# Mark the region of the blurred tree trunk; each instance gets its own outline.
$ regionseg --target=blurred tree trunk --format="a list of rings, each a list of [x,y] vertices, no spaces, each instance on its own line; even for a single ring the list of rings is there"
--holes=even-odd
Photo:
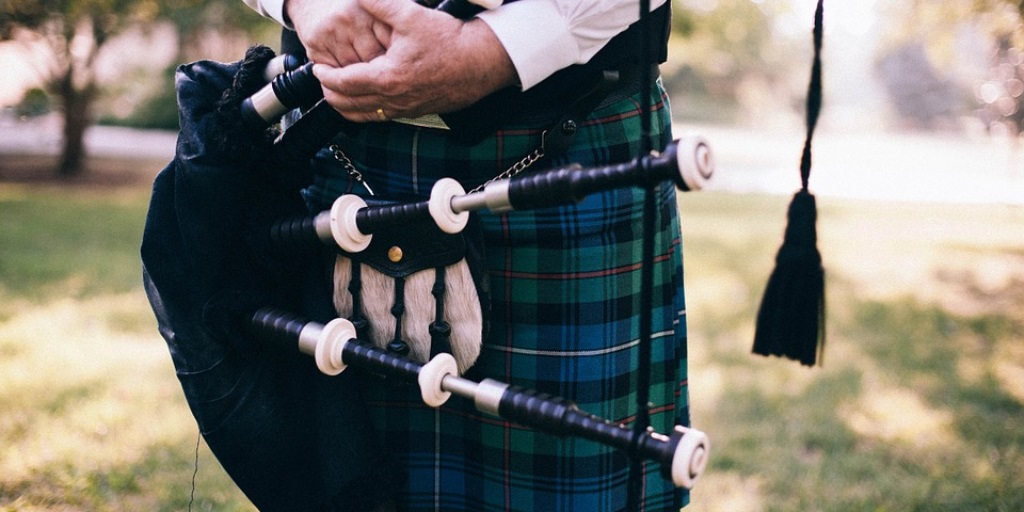
[[[74,86],[73,68],[61,79],[57,87],[63,111],[63,143],[58,170],[61,176],[69,177],[80,174],[84,168],[85,153],[84,139],[85,131],[91,123],[92,104],[97,92],[97,87],[93,83],[81,88]]]
[[[83,172],[86,154],[84,142],[85,131],[92,122],[92,106],[98,92],[94,67],[95,61],[100,49],[109,39],[108,33],[93,15],[78,23],[65,25],[64,30],[63,61],[60,70],[55,73],[51,88],[58,95],[63,113],[63,143],[58,170],[59,175],[66,177],[74,176]],[[79,41],[74,47],[72,42]]]
[[[153,20],[151,16],[146,16],[145,0],[21,0],[17,2],[5,2],[0,10],[0,41],[15,41],[32,48],[43,46],[49,49],[49,55],[40,61],[39,71],[48,92],[56,96],[62,108],[63,124],[63,145],[57,170],[60,176],[73,176],[83,172],[85,156],[84,133],[92,121],[93,100],[97,97],[99,89],[95,69],[96,59],[102,47],[115,35],[120,33],[128,26]]]

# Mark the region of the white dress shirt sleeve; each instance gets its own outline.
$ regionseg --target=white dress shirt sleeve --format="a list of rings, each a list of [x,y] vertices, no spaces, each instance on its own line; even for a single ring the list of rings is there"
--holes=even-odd
[[[639,3],[635,0],[521,0],[478,15],[494,32],[510,57],[517,71],[522,89],[528,89],[557,71],[570,65],[586,63],[617,34],[639,19]],[[651,0],[651,10],[663,5],[666,0]]]
[[[286,19],[284,11],[284,0],[242,0],[245,4],[262,15],[273,19],[287,28],[292,28]]]

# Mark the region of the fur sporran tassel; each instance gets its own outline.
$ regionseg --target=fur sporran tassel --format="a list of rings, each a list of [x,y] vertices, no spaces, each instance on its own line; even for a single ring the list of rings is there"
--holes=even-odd
[[[451,352],[457,361],[460,375],[469,369],[479,356],[481,347],[481,332],[483,320],[476,291],[468,264],[464,260],[445,267],[445,294],[444,320],[451,326],[450,339]],[[432,337],[429,326],[435,321],[436,299],[432,292],[435,284],[435,270],[430,269],[408,275],[404,280],[404,309],[400,336],[409,346],[409,357],[423,363],[430,358]],[[369,340],[382,349],[395,337],[395,324],[391,309],[394,302],[381,300],[363,300],[362,313],[368,321]],[[353,309],[353,297],[347,288],[351,277],[352,261],[340,256],[335,263],[334,275],[335,289],[334,298],[336,311],[343,317],[351,316]],[[393,298],[395,294],[395,279],[380,272],[367,265],[360,265],[363,297]]]
[[[822,0],[818,0],[815,15],[814,32],[814,56],[807,102],[807,133],[800,166],[802,187],[795,195],[789,207],[788,222],[783,243],[776,258],[776,267],[769,279],[758,315],[753,350],[755,354],[781,356],[799,361],[802,365],[813,366],[820,360],[825,340],[825,302],[824,273],[821,257],[817,248],[816,225],[816,202],[808,187],[811,164],[811,142],[822,103],[821,68],[820,53],[821,49],[823,9]]]

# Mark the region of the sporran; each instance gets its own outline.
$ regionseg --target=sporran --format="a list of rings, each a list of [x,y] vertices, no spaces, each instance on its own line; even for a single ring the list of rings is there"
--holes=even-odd
[[[489,286],[483,265],[483,240],[478,223],[472,217],[464,232],[452,235],[442,232],[430,219],[375,232],[367,249],[354,255],[339,250],[334,265],[334,307],[339,315],[353,321],[359,337],[377,346],[422,362],[441,352],[451,353],[457,361],[460,375],[473,366],[480,352],[480,346],[488,328]],[[368,205],[389,204],[378,199],[368,199]]]

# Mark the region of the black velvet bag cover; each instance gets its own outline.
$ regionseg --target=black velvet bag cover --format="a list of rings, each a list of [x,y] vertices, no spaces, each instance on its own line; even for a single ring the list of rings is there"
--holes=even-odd
[[[242,63],[226,64],[204,61],[181,66],[175,75],[181,127],[174,159],[159,174],[154,184],[141,250],[144,284],[189,406],[208,445],[241,490],[260,510],[371,510],[386,498],[391,472],[373,432],[349,371],[333,378],[321,375],[308,355],[260,346],[245,329],[245,313],[265,304],[285,308],[322,322],[332,317],[330,287],[323,282],[320,265],[274,262],[272,269],[266,259],[247,249],[245,230],[271,218],[305,212],[296,190],[309,175],[304,163],[293,169],[267,169],[265,155],[270,145],[267,133],[246,133],[237,117],[237,102],[260,86],[258,74],[273,52],[265,48],[253,48]]]

